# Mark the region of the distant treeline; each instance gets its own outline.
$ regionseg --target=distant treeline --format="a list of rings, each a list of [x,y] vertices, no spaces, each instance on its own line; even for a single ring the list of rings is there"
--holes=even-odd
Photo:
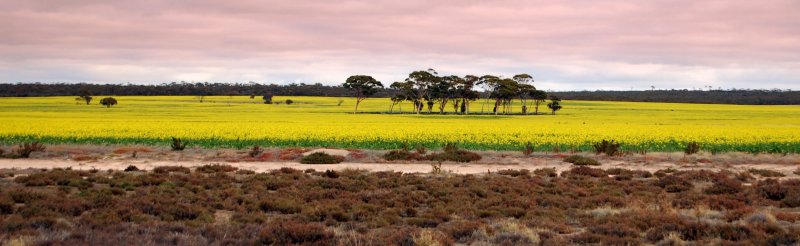
[[[0,96],[9,97],[58,96],[77,96],[86,94],[95,95],[142,96],[183,95],[202,96],[212,96],[216,95],[233,96],[239,95],[248,96],[278,95],[285,96],[351,96],[351,91],[340,86],[329,86],[318,83],[314,84],[291,84],[287,85],[244,83],[198,83],[175,82],[155,85],[123,84],[96,84],[80,83],[76,84],[64,83],[32,83],[0,84]],[[375,97],[389,97],[394,95],[387,90],[379,89]]]
[[[732,104],[763,105],[796,105],[800,104],[800,91],[776,90],[712,90],[708,91],[690,90],[654,90],[650,91],[589,91],[567,92],[553,92],[549,94],[555,95],[565,100],[584,100],[607,101],[656,102],[687,103]]]
[[[0,84],[0,97],[57,96],[79,96],[87,92],[93,95],[141,96],[176,95],[210,96],[215,95],[251,95],[260,96],[269,95],[292,96],[324,96],[345,97],[352,96],[352,91],[340,86],[331,86],[319,84],[291,84],[287,85],[244,83],[197,83],[176,82],[154,85],[123,84],[51,83],[30,83]],[[554,92],[548,93],[569,100],[627,101],[646,102],[674,102],[728,104],[776,105],[800,105],[800,91],[776,90],[714,90],[708,91],[686,90],[656,90],[652,91],[596,91]],[[393,89],[387,88],[378,90],[374,97],[390,97],[398,94]]]

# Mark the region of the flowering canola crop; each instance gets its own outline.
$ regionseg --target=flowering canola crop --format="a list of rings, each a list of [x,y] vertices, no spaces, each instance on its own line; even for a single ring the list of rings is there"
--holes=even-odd
[[[118,96],[119,105],[108,109],[97,104],[97,99],[90,105],[78,103],[71,97],[0,98],[0,141],[7,144],[29,141],[42,141],[48,143],[139,144],[167,145],[170,137],[189,139],[193,145],[210,147],[285,146],[317,146],[383,149],[396,148],[405,143],[437,147],[446,142],[457,142],[462,147],[473,149],[518,150],[529,142],[539,150],[563,149],[590,150],[592,143],[605,139],[621,142],[626,150],[681,151],[687,142],[697,141],[707,151],[800,152],[800,106],[767,106],[576,101],[562,101],[564,109],[551,116],[544,105],[540,106],[541,115],[409,115],[412,106],[408,104],[393,107],[396,113],[400,108],[407,114],[387,114],[391,103],[387,98],[371,98],[362,103],[359,114],[352,114],[354,99],[329,97],[274,97],[276,103],[290,98],[296,103],[267,105],[245,96],[224,96],[206,97],[203,103],[191,96]],[[471,111],[480,112],[485,101],[471,102]],[[339,99],[345,100],[341,106],[337,106]],[[483,110],[487,113],[490,108],[486,105]]]

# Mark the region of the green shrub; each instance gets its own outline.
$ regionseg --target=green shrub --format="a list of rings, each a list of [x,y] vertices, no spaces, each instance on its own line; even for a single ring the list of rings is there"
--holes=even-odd
[[[342,162],[345,158],[341,156],[336,155],[332,155],[322,152],[318,152],[307,155],[300,160],[301,163],[306,164],[337,164]]]
[[[562,160],[565,162],[572,163],[572,164],[580,166],[588,166],[586,165],[595,166],[601,165],[599,162],[591,158],[585,157],[578,155],[572,155]]]
[[[620,147],[621,145],[613,140],[612,141],[602,140],[602,141],[594,144],[593,147],[597,155],[598,154],[604,153],[608,156],[614,156],[620,154]]]

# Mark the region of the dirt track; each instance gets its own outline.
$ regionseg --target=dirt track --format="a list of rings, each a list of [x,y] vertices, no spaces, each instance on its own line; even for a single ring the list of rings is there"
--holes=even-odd
[[[68,160],[46,159],[0,159],[0,169],[55,168],[69,168],[81,170],[97,169],[104,170],[111,169],[122,170],[132,164],[140,169],[148,170],[158,166],[177,166],[194,167],[216,163],[230,165],[242,169],[246,169],[261,172],[287,167],[302,170],[308,169],[325,170],[359,169],[371,171],[395,171],[409,173],[426,173],[432,170],[431,164],[425,163],[354,163],[326,164],[302,164],[295,162],[221,162],[199,161],[163,161],[141,160],[103,160],[84,162]],[[733,171],[744,171],[751,168],[767,169],[784,173],[788,177],[798,177],[793,173],[800,165],[782,164],[749,164],[721,165],[708,163],[684,164],[666,162],[648,163],[627,163],[623,161],[604,161],[599,168],[607,169],[612,168],[622,168],[634,170],[644,170],[652,172],[663,169],[671,168],[681,170],[699,169],[718,170],[725,169]],[[573,168],[571,164],[561,162],[557,160],[544,159],[530,163],[510,164],[474,164],[444,163],[442,167],[443,171],[460,174],[477,174],[509,169],[524,169],[533,170],[543,168],[554,168],[559,172]]]

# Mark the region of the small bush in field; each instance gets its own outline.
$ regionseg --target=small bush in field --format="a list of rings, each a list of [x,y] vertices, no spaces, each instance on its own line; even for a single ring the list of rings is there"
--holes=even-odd
[[[705,190],[705,193],[710,194],[734,194],[738,193],[742,191],[742,186],[741,182],[735,179],[729,178],[723,178],[718,180],[710,187]]]
[[[411,152],[407,150],[403,149],[398,149],[400,150],[392,150],[383,155],[383,159],[391,161],[398,160],[411,160],[413,156]]]
[[[435,153],[427,155],[426,159],[439,162],[443,161],[466,162],[476,161],[482,158],[479,154],[458,148],[458,146],[454,143],[446,143],[443,149],[445,151],[442,153]]]
[[[754,174],[764,177],[782,177],[786,176],[786,175],[780,172],[771,170],[763,169],[758,169],[752,168],[748,170],[748,172]]]
[[[264,245],[333,245],[334,234],[326,229],[324,226],[316,223],[303,223],[286,220],[263,226],[265,227],[259,232],[260,243]]]
[[[533,145],[529,142],[527,142],[523,150],[523,154],[526,156],[530,156],[534,151],[534,149]]]
[[[593,147],[597,155],[598,154],[604,153],[608,156],[614,156],[620,154],[620,147],[621,145],[613,140],[612,141],[602,140],[603,141],[593,144]]]
[[[214,164],[210,164],[212,165],[205,165],[201,166],[196,169],[198,172],[205,173],[227,172],[232,172],[238,170],[238,168],[228,165]]]
[[[693,188],[693,184],[682,178],[675,175],[666,175],[659,178],[657,185],[664,189],[668,192],[680,192],[689,190]]]
[[[130,165],[124,169],[124,172],[129,172],[137,171],[141,170],[137,167],[133,165]]]
[[[24,143],[19,145],[16,151],[18,156],[22,158],[29,158],[32,152],[43,151],[46,149],[42,143],[38,142],[33,142],[31,143]]]
[[[537,169],[533,171],[534,174],[538,176],[551,177],[557,177],[558,175],[558,174],[555,168],[540,168],[542,169]]]
[[[172,137],[171,148],[174,151],[180,151],[184,150],[187,146],[189,142],[187,141],[183,141],[179,138]]]
[[[156,173],[160,173],[164,174],[173,172],[184,173],[190,173],[191,171],[189,168],[180,166],[158,166],[160,167],[155,167],[152,171]]]
[[[686,155],[690,155],[698,153],[700,149],[700,145],[696,142],[692,142],[688,143],[684,150],[684,151]]]
[[[566,174],[569,176],[577,175],[578,176],[602,177],[607,177],[607,176],[606,172],[602,169],[596,168],[592,168],[585,166],[577,166],[579,167],[575,167],[570,170],[563,173],[562,174],[562,175]]]
[[[300,160],[301,163],[306,164],[337,164],[342,162],[345,158],[341,156],[332,155],[322,152],[317,152],[308,155],[304,157]]]
[[[573,155],[566,158],[562,160],[565,162],[571,163],[578,166],[585,166],[589,165],[594,166],[599,166],[600,164],[599,162],[591,158],[585,157],[578,155]]]
[[[258,145],[255,145],[248,153],[249,156],[254,158],[263,153],[263,149]]]
[[[285,199],[272,199],[266,198],[268,199],[262,199],[259,203],[259,207],[262,211],[267,212],[279,212],[285,214],[292,214],[299,213],[302,209],[302,203],[297,201]]]

